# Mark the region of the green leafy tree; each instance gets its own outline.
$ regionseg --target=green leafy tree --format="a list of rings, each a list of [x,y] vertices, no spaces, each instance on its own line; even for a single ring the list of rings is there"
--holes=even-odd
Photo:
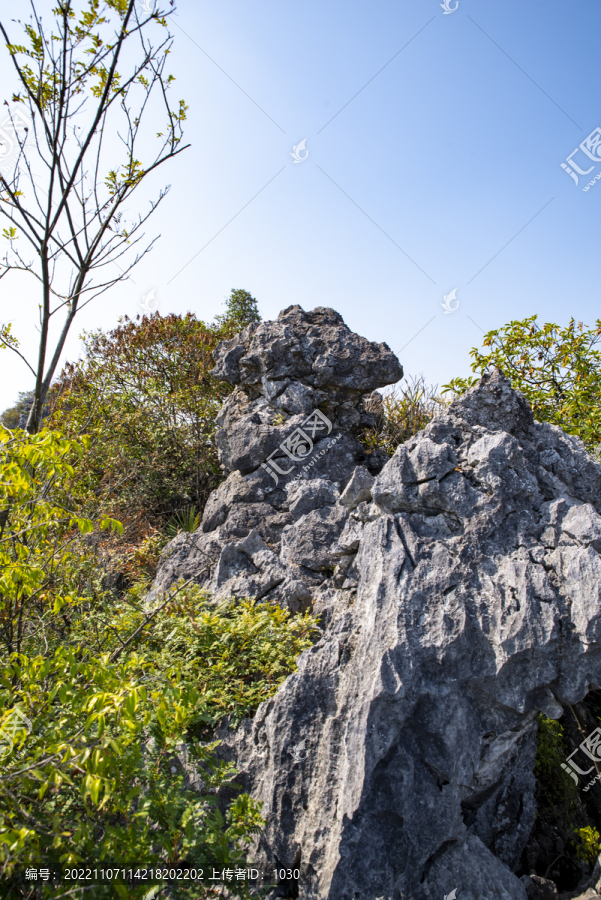
[[[84,432],[91,439],[89,452],[77,471],[78,482],[74,488],[82,499],[105,497],[105,508],[124,523],[128,535],[146,534],[151,527],[161,527],[171,519],[170,529],[190,529],[201,513],[208,495],[223,479],[214,442],[215,418],[231,386],[212,377],[213,352],[220,341],[232,336],[258,317],[255,302],[246,291],[233,292],[224,316],[215,323],[207,325],[188,312],[185,316],[152,314],[132,321],[126,317],[109,333],[97,331],[85,336],[85,355],[81,361],[66,366],[51,395],[54,410],[48,422],[71,437]]]
[[[491,349],[485,354],[477,348],[471,348],[471,370],[481,375],[497,367],[509,378],[513,386],[525,395],[539,421],[545,421],[559,426],[565,431],[581,438],[590,451],[601,443],[601,353],[597,348],[601,338],[601,320],[597,320],[593,329],[571,319],[566,328],[550,322],[538,326],[537,315],[521,320],[515,320],[499,329],[487,332],[482,345]],[[461,395],[477,381],[476,377],[454,379],[443,387],[443,392],[451,391]]]
[[[53,585],[61,572],[64,547],[70,536],[93,532],[96,523],[100,528],[121,528],[119,523],[107,517],[95,523],[71,502],[67,487],[74,472],[72,463],[83,454],[86,440],[67,440],[46,429],[28,439],[21,431],[15,438],[12,432],[0,425],[0,641],[8,655],[24,651],[28,633],[28,624],[45,609]],[[61,594],[54,594],[53,607],[57,614],[73,595],[76,585],[61,578]]]
[[[216,317],[216,321],[227,328],[231,327],[240,330],[246,327],[252,323],[258,324],[261,320],[256,299],[247,291],[243,289],[232,289],[230,296],[226,302],[226,313]]]
[[[209,373],[214,365],[212,352],[224,330],[205,326],[192,314],[163,316],[156,314],[133,321],[125,317],[116,328],[107,333],[97,331],[85,336],[85,354],[82,360],[66,366],[55,389],[57,400],[50,424],[71,436],[84,432],[90,439],[90,451],[78,472],[77,494],[82,498],[106,496],[107,508],[133,528],[142,520],[149,525],[160,524],[180,509],[193,505],[201,510],[210,491],[220,482],[221,474],[213,441],[216,414],[231,388],[216,381]]]

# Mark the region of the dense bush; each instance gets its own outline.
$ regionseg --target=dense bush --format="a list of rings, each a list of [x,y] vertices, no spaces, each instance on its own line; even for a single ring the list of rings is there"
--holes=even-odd
[[[96,865],[134,861],[163,866],[191,863],[198,868],[233,868],[243,863],[246,845],[262,823],[258,806],[244,793],[229,802],[225,820],[216,801],[216,790],[235,778],[231,766],[217,762],[212,734],[224,717],[234,724],[254,711],[294,669],[297,655],[312,643],[316,624],[310,615],[292,616],[277,606],[241,600],[213,606],[201,590],[185,583],[174,587],[151,611],[143,603],[159,554],[171,532],[194,527],[205,495],[220,477],[212,443],[214,417],[225,392],[209,375],[215,343],[258,317],[255,301],[244,291],[233,292],[226,314],[209,327],[190,316],[154,317],[123,323],[109,335],[90,335],[85,359],[64,372],[45,428],[36,435],[0,427],[0,880],[13,897],[32,898],[43,888],[19,880],[26,866]],[[110,588],[99,564],[102,546],[112,533],[127,581],[118,592]],[[96,890],[97,897],[141,897],[149,888],[113,884]],[[195,898],[212,895],[210,887],[173,887],[172,897]],[[67,888],[45,884],[43,897],[61,896]],[[117,514],[122,512],[132,533],[126,542]],[[170,520],[170,497],[177,497],[180,513]],[[244,896],[249,888],[239,881],[230,890]],[[147,520],[141,537],[133,534],[140,519]]]
[[[201,511],[211,490],[222,479],[214,443],[215,417],[231,387],[209,375],[214,365],[212,354],[219,341],[231,337],[248,324],[260,320],[255,301],[246,291],[234,290],[230,296],[225,314],[208,326],[190,313],[184,316],[155,314],[132,321],[126,317],[109,334],[98,331],[84,337],[85,353],[82,360],[66,366],[53,390],[53,411],[46,424],[70,436],[85,434],[90,438],[89,449],[74,486],[79,498],[88,501],[103,498],[104,508],[123,521],[127,531],[163,525],[176,511],[192,506]]]
[[[101,575],[94,563],[93,531],[102,527],[119,529],[118,522],[81,517],[69,489],[86,452],[86,439],[65,439],[46,429],[34,436],[0,430],[0,578],[0,737],[10,735],[0,750],[0,876],[17,897],[30,897],[32,888],[16,884],[16,873],[27,865],[58,866],[134,860],[171,865],[192,860],[197,867],[233,867],[242,860],[245,843],[261,825],[259,808],[244,794],[231,803],[225,823],[215,802],[214,789],[233,780],[231,767],[216,762],[210,741],[214,725],[228,715],[233,723],[253,712],[294,669],[296,656],[311,643],[315,624],[309,615],[291,617],[278,607],[248,601],[212,607],[200,590],[185,584],[173,589],[151,612],[142,603],[149,579],[139,566],[135,587],[118,597],[103,589]],[[202,773],[203,791],[192,790],[180,754],[185,745],[188,765]],[[114,885],[96,896],[139,896],[140,891]],[[179,888],[175,896],[196,898],[205,894]]]

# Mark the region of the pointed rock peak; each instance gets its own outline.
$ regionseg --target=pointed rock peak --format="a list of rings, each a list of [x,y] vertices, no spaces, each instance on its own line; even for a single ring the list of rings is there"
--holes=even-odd
[[[491,372],[484,374],[478,383],[465,394],[451,404],[449,411],[467,420],[470,424],[483,426],[493,431],[500,430],[516,435],[528,432],[534,423],[533,413],[524,395],[513,388],[508,378],[497,368]]]

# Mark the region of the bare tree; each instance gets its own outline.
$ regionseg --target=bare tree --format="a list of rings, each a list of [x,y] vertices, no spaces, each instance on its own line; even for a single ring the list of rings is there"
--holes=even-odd
[[[132,269],[151,248],[156,238],[144,247],[142,228],[170,188],[161,189],[146,212],[128,224],[123,218],[123,205],[149,174],[183,150],[182,130],[187,108],[182,99],[172,111],[167,94],[174,77],[164,73],[172,43],[167,18],[174,11],[144,10],[153,4],[146,0],[138,7],[135,0],[86,0],[77,11],[73,0],[58,0],[51,32],[47,33],[33,1],[31,19],[23,25],[25,44],[13,43],[2,20],[0,29],[19,81],[7,117],[0,135],[0,151],[4,140],[4,163],[0,175],[0,213],[6,220],[3,235],[10,247],[0,262],[0,279],[19,269],[39,281],[39,349],[34,364],[25,359],[9,323],[0,326],[0,345],[17,353],[35,376],[35,387],[26,429],[33,434],[39,429],[45,400],[75,316],[87,304],[118,282],[127,279]],[[58,313],[63,315],[62,323],[50,332]],[[11,164],[5,165],[10,149],[6,142],[13,141]]]

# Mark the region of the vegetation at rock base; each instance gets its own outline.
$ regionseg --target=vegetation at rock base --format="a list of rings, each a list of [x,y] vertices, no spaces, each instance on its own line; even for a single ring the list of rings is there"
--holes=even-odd
[[[538,815],[544,815],[545,811],[554,810],[556,818],[560,810],[562,830],[571,830],[576,825],[578,804],[578,789],[569,774],[560,768],[569,754],[568,746],[564,739],[564,729],[558,721],[546,717],[541,713],[538,717],[538,740],[535,772],[538,788],[537,799]]]
[[[97,529],[121,529],[116,520],[85,518],[78,514],[69,491],[77,460],[85,454],[86,438],[66,439],[46,429],[33,436],[0,430],[2,529],[0,535],[0,726],[14,745],[2,748],[0,791],[0,876],[7,885],[25,865],[93,865],[129,859],[171,866],[191,861],[198,867],[233,867],[242,863],[245,842],[261,826],[260,809],[244,794],[231,803],[225,822],[215,800],[216,788],[233,780],[232,767],[216,762],[210,729],[226,715],[234,722],[256,709],[294,668],[296,656],[311,643],[315,624],[310,615],[292,617],[278,607],[249,601],[211,606],[201,591],[187,584],[173,589],[152,614],[142,605],[148,579],[118,597],[102,588],[101,575],[90,556],[87,538]],[[186,764],[203,772],[202,793],[191,789],[186,769]],[[141,891],[114,885],[97,896],[141,896]],[[31,888],[13,882],[13,896],[32,897]],[[199,897],[198,889],[179,888],[174,896]],[[17,709],[27,718],[15,719]]]
[[[107,336],[97,333],[89,339],[84,360],[66,368],[56,387],[46,426],[36,434],[0,427],[0,728],[8,738],[0,745],[0,878],[12,897],[33,898],[41,888],[18,879],[27,866],[101,865],[129,860],[168,866],[187,863],[205,869],[243,867],[247,842],[261,826],[260,808],[246,794],[238,794],[224,814],[215,797],[218,788],[236,783],[233,768],[217,759],[212,734],[224,717],[234,724],[254,711],[294,669],[297,656],[314,641],[316,622],[309,614],[292,616],[280,607],[243,600],[214,606],[197,586],[175,585],[151,614],[143,603],[160,553],[171,534],[198,524],[196,506],[168,507],[169,494],[201,504],[220,476],[212,441],[215,413],[229,388],[211,381],[212,347],[259,317],[255,300],[245,291],[234,291],[219,322],[208,326],[192,317],[152,317],[122,324]],[[97,890],[98,897],[142,897],[147,887],[113,884]],[[178,885],[173,897],[211,896],[211,888]],[[106,578],[106,554],[118,556],[121,584]],[[43,897],[59,896],[66,887],[47,884]],[[231,891],[244,897],[249,886],[237,881]],[[179,448],[178,468],[169,468],[169,456]],[[203,773],[200,785],[190,782],[191,771]],[[115,483],[119,475],[127,497],[125,503]],[[126,529],[114,513],[123,514]]]
[[[591,795],[580,792],[584,784],[577,785],[561,766],[584,738],[579,727],[570,730],[568,718],[581,720],[580,727],[594,728],[597,721],[593,714],[595,700],[590,695],[581,703],[567,708],[560,720],[552,720],[539,713],[536,763],[534,771],[536,782],[536,817],[534,827],[524,852],[518,874],[534,871],[540,876],[552,879],[563,890],[570,890],[576,887],[583,874],[590,871],[601,849],[599,829],[601,825],[597,794]]]

